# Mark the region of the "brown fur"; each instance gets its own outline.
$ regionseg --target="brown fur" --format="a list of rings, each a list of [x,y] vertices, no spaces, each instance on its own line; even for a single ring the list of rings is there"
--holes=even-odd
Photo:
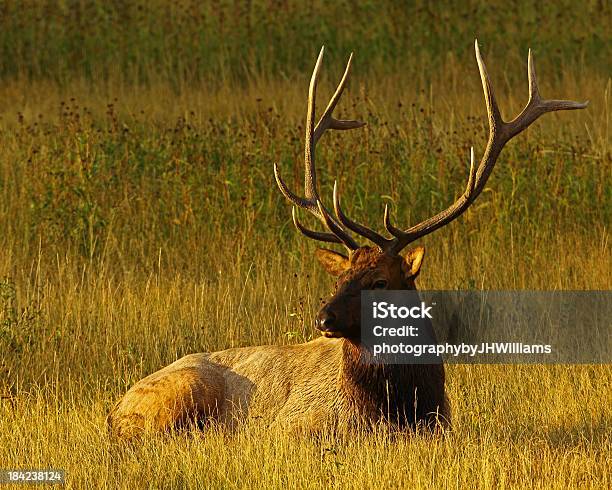
[[[353,293],[368,287],[369,282],[385,278],[389,288],[413,289],[423,253],[422,248],[406,258],[388,256],[375,249],[364,248],[356,251],[347,261],[336,286],[336,293],[323,309],[341,302],[351,320],[343,323],[346,327],[307,343],[290,346],[264,346],[230,349],[217,352],[188,355],[140,381],[130,389],[111,411],[108,420],[112,433],[123,439],[130,439],[144,432],[165,430],[183,425],[191,419],[203,424],[214,422],[230,427],[240,420],[259,419],[269,424],[293,428],[320,429],[327,427],[343,430],[384,421],[401,428],[422,423],[431,426],[439,419],[448,422],[449,412],[444,392],[444,366],[405,365],[393,366],[363,363],[369,354],[352,332],[360,320]],[[334,252],[320,252],[336,266],[342,262]]]

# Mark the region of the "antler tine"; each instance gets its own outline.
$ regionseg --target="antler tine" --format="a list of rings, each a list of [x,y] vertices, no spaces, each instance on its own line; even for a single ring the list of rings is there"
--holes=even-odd
[[[320,232],[306,228],[299,220],[297,216],[296,208],[294,205],[292,208],[292,219],[294,224],[299,231],[306,236],[313,239],[320,241],[332,243],[343,243],[340,239],[332,233]]]
[[[297,216],[296,207],[292,207],[292,219],[296,227],[301,233],[310,238],[320,241],[331,243],[342,243],[348,250],[355,250],[360,246],[338,225],[331,218],[322,205],[319,206],[318,196],[317,198],[315,211],[311,206],[311,201],[302,198],[294,194],[287,186],[280,176],[277,165],[274,163],[274,173],[276,181],[283,195],[291,202],[295,205],[307,209],[318,218],[332,230],[332,233],[316,231],[305,227],[299,220]],[[328,223],[331,223],[331,227]]]
[[[324,50],[324,45],[321,49],[314,68],[309,85],[305,140],[305,197],[309,200],[316,211],[318,207],[316,203],[318,196],[316,183],[315,152],[316,141],[314,139],[314,133],[315,129],[314,125],[315,115],[316,91]]]
[[[328,104],[326,109],[315,127],[314,123],[315,115],[316,90],[325,47],[322,47],[313,71],[309,85],[305,140],[305,155],[304,164],[305,168],[304,193],[305,197],[301,197],[292,192],[281,178],[276,163],[274,167],[275,179],[283,195],[290,201],[297,206],[308,210],[328,227],[331,233],[311,230],[302,225],[298,220],[294,208],[293,215],[293,221],[298,230],[307,236],[317,240],[334,243],[342,243],[350,250],[356,250],[359,246],[341,225],[335,221],[329,212],[322,203],[318,194],[315,163],[315,151],[316,143],[327,129],[346,130],[362,127],[365,123],[355,120],[338,120],[332,117],[332,113],[338,102],[344,90],[351,66],[352,54],[349,58],[342,78]]]
[[[357,223],[346,216],[342,210],[340,204],[337,182],[334,182],[333,197],[334,207],[335,213],[339,221],[350,230],[368,239],[377,245],[383,250],[387,247],[392,240],[386,238],[364,225]]]
[[[509,122],[504,122],[498,107],[490,80],[476,40],[475,45],[475,53],[482,82],[489,123],[489,137],[485,151],[479,165],[475,168],[473,148],[471,150],[471,162],[468,182],[465,190],[456,202],[447,209],[424,221],[403,231],[391,225],[387,207],[385,211],[385,228],[396,237],[386,250],[392,253],[398,253],[408,244],[424,236],[449,223],[458,217],[470,206],[483,190],[489,177],[504,146],[508,141],[528,127],[544,113],[563,110],[573,110],[586,108],[588,101],[583,103],[566,100],[543,100],[539,93],[532,53],[529,50],[528,64],[529,98],[528,103],[520,114]]]
[[[477,168],[474,164],[474,150],[472,146],[470,149],[470,168],[467,185],[465,190],[461,197],[449,208],[435,216],[436,220],[432,218],[404,231],[391,225],[389,209],[385,204],[384,223],[386,230],[397,239],[391,240],[385,249],[393,253],[397,253],[408,244],[442,226],[461,214],[471,203],[475,199],[474,190],[477,172]]]
[[[529,94],[529,100],[526,106],[520,114],[514,119],[506,124],[508,134],[507,140],[518,134],[522,131],[544,113],[563,110],[576,110],[586,108],[589,102],[578,102],[566,100],[543,100],[540,96],[537,81],[535,66],[532,53],[530,48],[528,56],[528,72]]]
[[[351,52],[344,73],[339,83],[335,92],[329,102],[314,131],[314,144],[316,144],[322,135],[327,129],[344,130],[354,129],[365,126],[366,123],[358,120],[340,120],[333,118],[332,114],[343,92],[350,73],[353,55]]]

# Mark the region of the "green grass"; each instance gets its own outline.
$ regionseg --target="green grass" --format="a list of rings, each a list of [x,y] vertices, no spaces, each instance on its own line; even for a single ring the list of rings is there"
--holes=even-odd
[[[96,0],[74,2],[46,1],[4,2],[0,26],[0,74],[35,79],[45,78],[64,84],[80,77],[98,82],[114,79],[137,84],[162,80],[178,90],[195,81],[213,82],[218,86],[231,82],[247,84],[253,75],[274,79],[310,71],[314,47],[328,43],[334,60],[353,50],[360,55],[359,70],[377,74],[419,69],[426,81],[440,65],[470,52],[470,44],[476,36],[506,63],[515,61],[517,54],[528,47],[547,52],[545,66],[575,70],[583,62],[606,77],[610,72],[610,60],[608,56],[610,9],[606,2],[592,1],[581,4],[567,0],[546,3],[523,0],[512,3],[500,1],[441,1],[432,6],[424,2],[370,1],[304,2],[281,0],[268,0],[200,2],[196,1],[104,2]]]
[[[487,136],[485,109],[471,43],[478,37],[504,116],[513,117],[526,101],[526,54],[533,47],[543,96],[591,101],[586,111],[548,115],[506,147],[482,196],[460,220],[421,241],[428,250],[419,282],[420,288],[537,289],[609,289],[612,272],[609,225],[612,217],[612,161],[609,143],[610,105],[609,6],[604,2],[539,4],[522,1],[517,5],[443,2],[434,8],[369,3],[315,2],[309,8],[294,2],[191,4],[152,2],[139,11],[137,5],[91,1],[42,7],[42,3],[4,4],[0,21],[0,394],[0,465],[65,467],[72,487],[251,487],[256,480],[270,487],[508,487],[609,488],[612,413],[609,404],[610,366],[448,366],[448,386],[454,417],[453,431],[441,441],[418,435],[390,438],[387,434],[361,435],[354,440],[302,439],[254,426],[231,434],[179,435],[145,440],[142,447],[121,450],[112,446],[103,421],[111,405],[133,382],[184,354],[244,345],[302,342],[313,337],[312,316],[332,283],[313,261],[316,244],[301,237],[290,222],[290,207],[273,184],[272,163],[277,162],[288,182],[300,189],[307,79],[321,44],[327,44],[319,106],[324,105],[350,51],[355,51],[353,79],[339,107],[341,116],[366,120],[366,128],[323,137],[317,154],[322,196],[330,204],[333,181],[338,179],[348,214],[381,229],[384,203],[391,203],[394,221],[406,226],[446,207],[465,187],[470,145],[481,155]]]

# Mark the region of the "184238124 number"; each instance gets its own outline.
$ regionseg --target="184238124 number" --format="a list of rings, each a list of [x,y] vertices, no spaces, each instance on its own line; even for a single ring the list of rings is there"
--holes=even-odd
[[[0,484],[8,484],[12,483],[19,484],[61,484],[65,483],[65,470],[59,469],[0,469]]]

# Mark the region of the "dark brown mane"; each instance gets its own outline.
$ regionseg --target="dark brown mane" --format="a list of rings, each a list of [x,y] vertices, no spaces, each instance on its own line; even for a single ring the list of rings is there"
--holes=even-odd
[[[414,428],[421,422],[432,428],[437,422],[444,425],[451,419],[445,394],[445,371],[443,364],[383,364],[367,363],[371,353],[357,341],[346,339],[343,346],[343,362],[341,374],[342,387],[355,404],[361,407],[366,418],[375,421],[383,419],[401,428],[409,427]]]

